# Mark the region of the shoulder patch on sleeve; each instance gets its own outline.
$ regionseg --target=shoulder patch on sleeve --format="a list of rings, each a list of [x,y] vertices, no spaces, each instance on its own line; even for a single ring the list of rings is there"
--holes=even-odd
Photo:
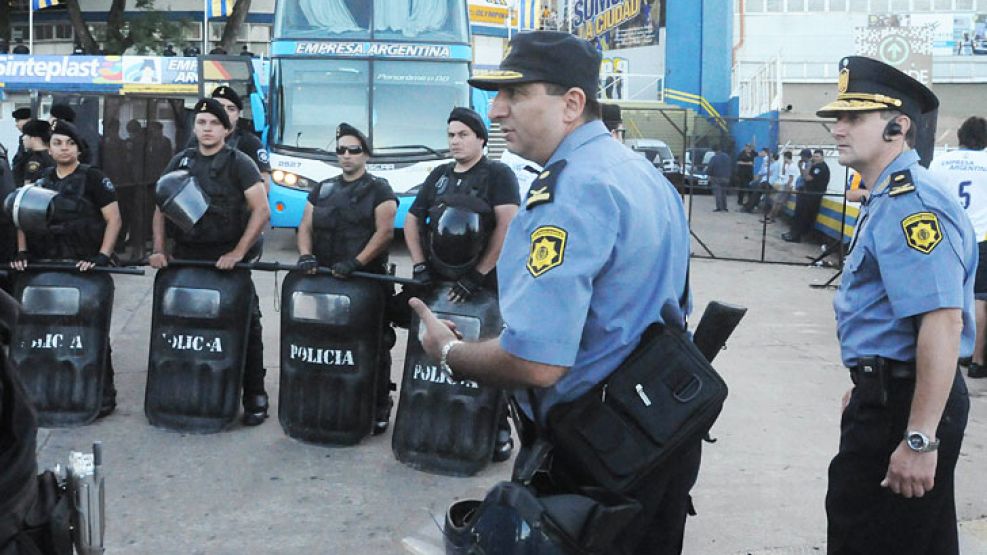
[[[943,236],[937,216],[931,212],[919,212],[908,216],[901,221],[902,226],[908,246],[924,254],[930,254],[942,240]]]
[[[559,160],[544,169],[532,183],[528,191],[527,198],[525,202],[525,208],[530,209],[541,204],[545,204],[553,202],[554,198],[554,190],[559,176],[568,162],[565,160]]]
[[[256,152],[257,159],[261,162],[265,164],[269,164],[269,155],[266,149],[260,147]]]
[[[104,189],[108,192],[115,192],[115,188],[111,180],[107,177],[103,177],[101,182]]]
[[[890,175],[890,188],[888,194],[891,198],[897,196],[915,191],[915,187],[913,183],[911,174],[909,170],[903,170]]]
[[[564,253],[567,242],[567,233],[564,229],[554,226],[541,226],[532,231],[529,255],[526,266],[530,274],[536,278],[554,268],[562,265],[564,261]]]

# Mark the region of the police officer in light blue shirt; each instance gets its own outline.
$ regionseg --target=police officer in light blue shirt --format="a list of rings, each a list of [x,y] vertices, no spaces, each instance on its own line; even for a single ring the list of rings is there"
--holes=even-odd
[[[469,80],[474,87],[499,91],[490,108],[490,119],[500,124],[510,151],[544,166],[508,230],[498,265],[500,307],[505,326],[499,339],[476,343],[462,343],[416,299],[411,304],[428,328],[421,344],[449,373],[524,391],[516,397],[525,412],[545,427],[547,412],[558,403],[574,400],[608,377],[636,347],[644,330],[654,322],[683,326],[688,309],[687,278],[689,234],[683,206],[675,189],[648,161],[613,139],[599,118],[597,95],[600,54],[587,42],[564,33],[541,31],[516,36],[499,71]],[[669,466],[646,478],[638,499],[645,507],[635,523],[622,532],[613,553],[680,553],[690,491],[699,470],[699,440]]]
[[[978,254],[973,230],[960,205],[933,182],[933,176],[919,163],[931,160],[938,100],[928,88],[893,67],[867,58],[849,57],[841,62],[838,99],[817,111],[818,116],[838,118],[831,131],[837,143],[841,163],[858,171],[872,192],[863,205],[834,304],[843,359],[855,385],[844,398],[839,452],[830,464],[827,500],[829,554],[892,553],[899,554],[958,553],[953,477],[969,410],[969,399],[956,359],[971,354],[974,335],[973,288]]]

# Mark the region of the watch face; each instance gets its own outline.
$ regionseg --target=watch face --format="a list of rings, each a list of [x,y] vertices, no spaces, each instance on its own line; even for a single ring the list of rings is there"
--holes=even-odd
[[[917,433],[913,433],[908,436],[907,440],[909,447],[915,450],[919,450],[924,448],[927,443],[925,439],[922,435]]]

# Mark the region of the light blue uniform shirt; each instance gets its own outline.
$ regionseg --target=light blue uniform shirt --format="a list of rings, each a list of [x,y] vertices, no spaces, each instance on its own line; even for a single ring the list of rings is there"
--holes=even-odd
[[[683,324],[686,315],[679,305],[686,283],[690,237],[682,202],[676,190],[647,160],[611,138],[601,121],[593,121],[577,128],[565,138],[546,165],[546,171],[536,180],[509,228],[497,266],[501,309],[505,326],[500,339],[501,346],[515,356],[540,363],[571,367],[553,387],[536,391],[541,418],[555,404],[577,398],[609,375],[636,347],[643,332],[652,322]],[[528,206],[551,180],[555,180],[550,201]],[[526,393],[517,397],[531,416]],[[554,164],[565,161],[561,172]]]
[[[972,354],[975,330],[973,289],[978,258],[977,244],[973,229],[958,202],[933,183],[931,174],[918,164],[919,156],[912,150],[902,154],[885,169],[866,204],[862,206],[851,250],[845,262],[841,285],[834,302],[843,362],[848,367],[855,366],[861,357],[876,356],[907,362],[915,361],[918,324],[916,316],[942,308],[961,308],[963,313],[963,329],[960,348],[961,357]],[[909,169],[914,190],[898,186],[908,180],[896,181],[895,173]]]

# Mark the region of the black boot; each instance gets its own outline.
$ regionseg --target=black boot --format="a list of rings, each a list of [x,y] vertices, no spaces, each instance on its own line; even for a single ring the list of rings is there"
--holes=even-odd
[[[968,368],[968,377],[975,379],[983,378],[987,378],[987,365],[984,365],[971,362]]]
[[[374,422],[372,430],[372,435],[379,435],[385,433],[389,425],[389,420],[393,405],[393,401],[390,395],[387,395],[386,400],[379,402],[375,410]],[[396,389],[396,384],[390,382],[388,390],[392,391]]]
[[[267,393],[262,391],[259,393],[250,393],[244,392],[243,401],[244,413],[242,417],[242,423],[246,426],[257,426],[263,423],[268,416],[268,410],[269,406]]]
[[[116,391],[114,383],[114,371],[109,358],[110,354],[108,351],[103,385],[102,390],[102,394],[101,405],[98,413],[97,418],[102,418],[113,413],[116,407]]]

